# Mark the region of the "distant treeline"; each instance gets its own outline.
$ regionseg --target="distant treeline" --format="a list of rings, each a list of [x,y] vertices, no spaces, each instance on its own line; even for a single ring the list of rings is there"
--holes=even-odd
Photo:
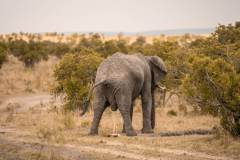
[[[20,35],[13,33],[14,34],[8,35],[4,38],[0,36],[0,66],[6,59],[6,55],[11,54],[17,57],[21,61],[23,61],[26,67],[33,67],[35,63],[39,62],[41,60],[47,60],[49,55],[53,55],[58,57],[62,57],[65,53],[75,53],[79,52],[84,49],[88,49],[98,53],[103,57],[106,57],[116,52],[130,53],[139,52],[147,54],[151,54],[155,51],[155,54],[164,53],[176,49],[180,47],[179,43],[175,41],[171,42],[167,41],[161,41],[156,38],[152,44],[147,43],[145,37],[139,36],[134,42],[130,44],[128,40],[120,35],[118,37],[116,40],[108,40],[104,41],[102,35],[98,34],[90,34],[89,36],[74,34],[70,37],[68,42],[61,42],[63,34],[51,33],[46,35],[54,36],[58,37],[58,42],[47,40],[42,40],[42,36],[38,34],[33,34],[21,33]],[[187,35],[182,37],[182,43],[186,43],[191,40],[191,35]],[[26,38],[20,38],[25,37]]]

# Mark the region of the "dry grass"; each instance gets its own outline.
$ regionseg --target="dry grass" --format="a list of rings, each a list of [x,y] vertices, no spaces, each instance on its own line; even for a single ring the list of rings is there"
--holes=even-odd
[[[20,113],[15,113],[11,110],[2,113],[1,120],[2,124],[5,123],[11,123],[20,128],[24,128],[28,129],[33,127],[36,132],[41,131],[46,132],[41,128],[50,129],[61,131],[64,130],[75,130],[77,129],[82,130],[78,133],[83,134],[87,134],[91,124],[93,113],[89,113],[83,117],[79,117],[78,113],[65,113],[58,109],[51,109],[51,106],[47,111],[39,110],[39,108],[32,108],[31,110]],[[157,108],[156,113],[156,124],[155,133],[158,133],[162,131],[174,131],[194,129],[202,128],[205,129],[211,129],[219,124],[218,118],[214,118],[208,115],[184,115],[180,113],[177,108],[172,108],[178,113],[175,117],[168,114],[169,108]],[[112,112],[109,107],[104,113],[99,127],[100,135],[107,135],[116,132],[121,134],[123,124],[121,116],[119,112]],[[138,131],[140,131],[142,126],[142,115],[140,106],[136,106],[134,109],[133,124],[134,128]],[[6,120],[11,114],[11,121]]]
[[[3,64],[2,68],[0,70],[0,95],[13,94],[15,94],[25,92],[31,93],[40,92],[44,92],[49,91],[50,87],[54,84],[53,69],[54,71],[55,65],[60,61],[55,57],[50,57],[48,61],[42,61],[37,64],[36,65],[33,69],[26,68],[23,63],[18,60],[17,59],[17,58],[13,56],[9,56],[8,58],[8,62]]]
[[[84,134],[90,127],[93,115],[93,113],[91,112],[80,118],[78,113],[68,113],[62,112],[59,108],[55,108],[55,106],[51,106],[46,110],[42,110],[38,107],[32,108],[24,112],[16,113],[13,108],[9,107],[6,111],[1,113],[1,123],[11,123],[18,127],[29,128],[35,127],[38,128],[49,126],[49,128],[54,128],[62,130],[68,130],[81,129],[85,132],[81,132]],[[213,117],[209,115],[193,115],[190,113],[186,115],[179,111],[178,107],[173,107],[167,108],[156,108],[156,125],[155,132],[158,133],[162,131],[174,131],[194,129],[202,128],[205,129],[211,129],[215,126],[219,125],[219,119]],[[110,134],[114,132],[121,133],[123,124],[121,116],[119,112],[112,112],[109,107],[104,113],[99,127],[100,135],[105,135]],[[134,109],[133,121],[133,125],[136,130],[140,131],[142,126],[142,114],[141,107],[137,105]],[[168,114],[169,110],[173,110],[178,114],[174,116]],[[10,114],[12,118],[10,122],[6,120]]]

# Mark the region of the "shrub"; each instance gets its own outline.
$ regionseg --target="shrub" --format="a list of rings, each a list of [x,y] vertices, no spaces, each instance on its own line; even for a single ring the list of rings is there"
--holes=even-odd
[[[190,49],[193,53],[189,59],[190,67],[189,71],[183,79],[182,87],[183,91],[187,97],[187,100],[197,107],[199,107],[202,112],[207,112],[220,117],[222,127],[235,136],[239,136],[240,134],[240,63],[240,41],[239,37],[240,33],[240,29],[236,23],[236,26],[230,25],[226,26],[222,25],[219,25],[216,30],[212,35],[212,36],[206,39],[197,40],[191,43]]]
[[[177,116],[177,112],[173,110],[169,110],[167,113],[167,115],[173,116]]]
[[[165,60],[170,59],[168,58],[175,57],[170,53],[177,50],[180,48],[180,47],[178,43],[176,42],[161,41],[157,39],[156,38],[153,42],[153,43],[150,50],[148,51],[150,52],[145,51],[147,55],[148,54],[151,55],[153,54],[158,56],[164,59]]]
[[[54,50],[52,52],[54,53],[50,53],[56,56],[61,58],[64,54],[68,53],[71,49],[69,45],[65,43],[56,43],[55,46],[55,48],[51,50]]]
[[[240,74],[236,72],[235,68],[232,64],[225,61],[224,59],[220,58],[214,60],[208,57],[195,57],[192,63],[192,73],[185,77],[183,81],[183,89],[185,93],[188,97],[188,101],[192,102],[200,107],[203,111],[208,112],[212,114],[220,116],[222,126],[227,130],[233,135],[240,135],[240,83],[239,85],[240,78]]]
[[[132,43],[130,47],[131,47],[130,50],[131,48],[131,52],[136,53],[137,52],[144,53],[144,49],[146,44],[146,38],[144,36],[140,36],[135,40],[136,41]]]
[[[104,42],[104,46],[103,57],[106,57],[112,55],[112,54],[117,52],[120,51],[120,50],[117,44],[117,41],[113,40],[109,40],[109,41]]]
[[[57,82],[58,82],[57,86],[53,90],[55,95],[63,94],[67,95],[65,97],[66,104],[65,105],[65,109],[74,110],[82,106],[82,103],[83,97],[87,96],[91,81],[93,81],[95,76],[96,71],[98,66],[102,61],[103,59],[97,53],[90,50],[85,49],[78,53],[69,53],[65,55],[59,64],[56,68],[54,72],[55,77]]]
[[[33,67],[35,63],[36,63],[43,59],[44,60],[46,60],[48,57],[48,55],[46,51],[44,50],[41,42],[36,42],[31,40],[28,42],[27,42],[23,40],[17,40],[13,41],[13,40],[8,43],[8,47],[11,53],[12,54],[17,57],[18,57],[19,60],[23,61],[26,67]]]
[[[234,43],[238,41],[240,41],[240,31],[239,22],[237,23],[236,21],[236,25],[234,25],[230,24],[226,26],[227,25],[219,25],[216,29],[215,33],[212,35],[216,37],[221,44],[225,44]]]
[[[0,69],[2,65],[7,59],[7,54],[6,50],[2,47],[0,45]]]
[[[175,90],[179,90],[178,89],[182,82],[182,80],[189,71],[190,69],[190,65],[189,61],[191,53],[187,53],[187,51],[183,49],[177,49],[179,50],[172,51],[167,54],[171,55],[167,57],[165,61],[166,65],[167,65],[168,73],[164,80],[163,79],[163,84],[169,89]]]

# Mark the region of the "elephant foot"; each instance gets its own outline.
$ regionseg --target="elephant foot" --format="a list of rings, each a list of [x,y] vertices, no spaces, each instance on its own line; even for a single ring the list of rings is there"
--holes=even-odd
[[[92,129],[89,133],[89,135],[94,136],[94,135],[98,135],[98,131],[92,131]]]
[[[143,127],[142,132],[142,133],[149,134],[154,133],[153,129],[144,129]]]
[[[137,136],[137,134],[134,130],[132,131],[127,131],[126,134],[128,136]]]
[[[122,133],[126,133],[126,131],[123,127],[122,132]]]

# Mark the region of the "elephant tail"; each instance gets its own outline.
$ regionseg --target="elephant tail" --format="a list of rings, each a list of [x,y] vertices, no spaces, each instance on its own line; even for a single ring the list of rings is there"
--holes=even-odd
[[[94,89],[99,86],[102,85],[108,85],[109,84],[111,80],[103,80],[97,83],[93,86],[90,88],[89,92],[87,97],[84,97],[83,102],[83,104],[82,113],[79,115],[82,116],[87,112],[89,105],[92,94]]]
[[[98,87],[100,85],[105,83],[105,80],[101,81],[90,88],[89,92],[87,97],[84,97],[83,102],[82,113],[79,115],[82,116],[87,112],[89,105],[93,90],[94,90],[94,88]]]

